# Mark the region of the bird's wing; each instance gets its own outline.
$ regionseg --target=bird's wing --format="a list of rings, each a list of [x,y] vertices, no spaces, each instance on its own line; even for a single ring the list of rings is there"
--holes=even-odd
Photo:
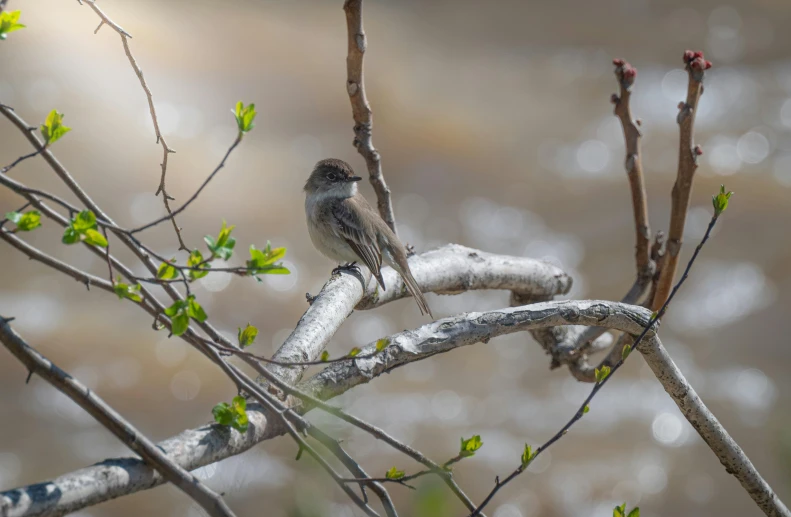
[[[367,210],[373,210],[368,206],[364,206],[360,203],[356,203],[351,197],[333,205],[332,213],[332,227],[336,234],[347,242],[361,260],[371,272],[383,289],[385,288],[381,272],[382,256],[373,227],[365,222],[361,213]],[[373,215],[378,217],[378,213]]]

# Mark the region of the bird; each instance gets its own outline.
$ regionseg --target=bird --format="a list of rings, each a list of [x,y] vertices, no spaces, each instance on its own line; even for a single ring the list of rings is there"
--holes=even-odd
[[[359,261],[367,267],[384,291],[386,287],[381,272],[382,263],[391,267],[401,276],[407,289],[415,299],[422,315],[428,314],[433,320],[433,315],[421,290],[413,276],[408,263],[406,249],[395,233],[372,207],[358,190],[357,184],[362,178],[356,175],[350,165],[343,160],[331,158],[318,161],[305,184],[305,208],[308,230],[313,245],[321,254],[341,264],[338,269],[356,268]]]

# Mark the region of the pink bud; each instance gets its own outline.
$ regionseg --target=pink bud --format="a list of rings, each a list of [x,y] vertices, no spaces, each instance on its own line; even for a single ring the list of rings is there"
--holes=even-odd
[[[679,102],[677,106],[679,110],[685,109],[686,103],[682,101],[680,102]]]
[[[700,145],[696,145],[693,150],[695,155],[699,156],[703,155],[703,151]]]
[[[637,74],[637,70],[629,64],[625,62],[624,67],[623,74],[625,79],[630,80],[634,80]]]
[[[619,101],[620,100],[618,95],[614,93],[613,93],[610,98],[610,102],[613,104],[617,104]]]
[[[618,67],[623,66],[625,62],[624,60],[619,58],[616,58],[612,60],[613,64],[613,65],[618,66]]]
[[[712,62],[707,60],[705,60],[705,69],[707,70],[711,68],[712,66]]]
[[[690,50],[686,50],[683,55],[683,59],[685,63],[688,63],[694,59],[694,52]]]

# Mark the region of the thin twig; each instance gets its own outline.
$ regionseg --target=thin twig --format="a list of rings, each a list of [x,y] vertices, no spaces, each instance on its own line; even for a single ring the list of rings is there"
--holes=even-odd
[[[226,160],[232,152],[238,145],[241,141],[242,137],[242,133],[240,132],[230,147],[229,147],[220,163],[212,172],[193,195],[179,208],[162,217],[135,229],[129,230],[129,234],[134,234],[155,226],[167,220],[173,220],[173,218],[187,208],[199,195],[202,191],[214,177],[225,165]]]
[[[382,171],[380,153],[373,147],[372,138],[373,114],[365,92],[363,66],[364,56],[367,46],[367,41],[363,26],[362,7],[362,0],[346,0],[343,7],[346,15],[348,47],[347,62],[347,81],[346,86],[352,109],[355,136],[353,144],[365,160],[369,174],[369,178],[377,197],[377,205],[382,218],[395,233],[396,227],[390,190],[385,181]]]
[[[181,233],[181,229],[178,225],[168,201],[175,199],[166,192],[166,179],[168,155],[176,152],[168,146],[161,132],[151,91],[145,80],[143,72],[132,53],[128,41],[131,37],[128,33],[110,19],[96,4],[95,0],[85,0],[88,4],[102,20],[94,32],[96,34],[103,24],[107,24],[117,32],[120,36],[125,53],[133,70],[138,78],[147,98],[150,114],[154,127],[156,139],[156,143],[162,145],[163,155],[161,166],[161,174],[160,183],[154,195],[162,193],[163,201],[166,211],[170,214],[170,218],[179,243],[179,250],[190,251],[184,242]]]
[[[4,167],[0,168],[0,174],[4,174],[8,172],[21,162],[37,155],[40,153],[40,149],[30,153],[22,156],[18,158],[10,164]]]
[[[672,192],[671,215],[663,267],[659,274],[655,295],[651,303],[651,309],[656,310],[663,305],[672,287],[680,256],[683,234],[693,183],[694,174],[698,166],[697,160],[702,151],[694,142],[694,124],[700,97],[703,92],[703,81],[706,70],[711,67],[711,63],[705,60],[702,52],[686,51],[684,55],[685,68],[688,74],[688,82],[686,102],[680,102],[677,120],[680,130],[678,173]]]
[[[140,456],[167,479],[195,501],[210,515],[216,517],[233,517],[234,514],[221,497],[176,463],[97,395],[69,374],[62,370],[26,343],[8,324],[8,320],[0,316],[0,339],[8,350],[32,373],[37,374],[75,402],[126,445]]]
[[[697,246],[685,269],[684,273],[670,294],[658,311],[654,313],[639,335],[634,339],[629,348],[629,353],[638,347],[649,331],[654,332],[654,325],[664,314],[669,304],[681,286],[687,279],[689,271],[703,246],[707,241],[714,226],[720,214],[716,210],[701,241]],[[531,461],[563,437],[573,425],[583,417],[590,402],[606,383],[611,379],[613,375],[624,363],[629,354],[624,352],[618,361],[604,378],[596,383],[589,394],[569,421],[556,433],[548,440],[534,451]],[[500,489],[522,473],[528,467],[528,464],[522,464],[501,481],[498,475],[494,487],[480,504],[469,517],[475,517],[492,499]]]

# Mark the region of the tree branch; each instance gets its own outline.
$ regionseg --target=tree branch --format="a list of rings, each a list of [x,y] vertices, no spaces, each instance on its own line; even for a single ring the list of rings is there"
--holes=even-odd
[[[0,340],[5,346],[30,372],[38,375],[70,398],[131,449],[142,457],[144,461],[195,501],[210,515],[216,517],[232,517],[234,514],[220,496],[211,490],[165,454],[160,449],[92,391],[66,372],[62,370],[27,344],[8,324],[8,320],[0,316]]]
[[[346,0],[343,7],[346,15],[348,42],[347,67],[347,82],[346,86],[352,109],[355,136],[353,144],[365,160],[369,174],[369,178],[377,197],[377,205],[382,218],[395,233],[396,228],[390,190],[385,181],[382,171],[380,153],[373,147],[372,136],[373,114],[365,92],[363,68],[364,54],[367,48],[367,39],[363,28],[362,9],[362,0]]]
[[[703,150],[694,144],[694,123],[700,97],[703,92],[703,82],[705,71],[711,67],[711,63],[705,60],[702,52],[686,51],[684,55],[685,66],[688,76],[687,101],[679,103],[679,112],[677,120],[680,130],[678,174],[672,192],[671,217],[662,269],[659,273],[655,295],[650,305],[653,310],[658,310],[666,300],[672,287],[680,256],[683,234],[693,183],[694,174],[698,166],[697,159]]]

